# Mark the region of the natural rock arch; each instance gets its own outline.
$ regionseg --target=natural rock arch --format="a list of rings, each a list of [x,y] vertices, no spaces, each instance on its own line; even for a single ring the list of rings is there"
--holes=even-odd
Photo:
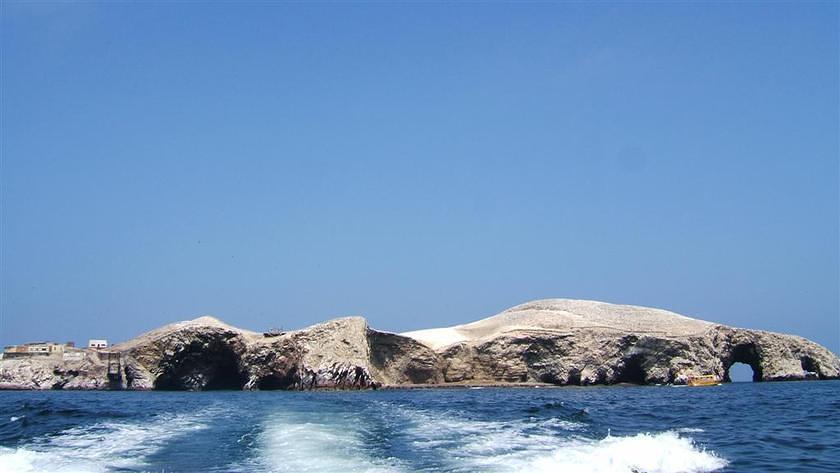
[[[755,343],[750,342],[736,345],[733,347],[728,357],[723,361],[724,373],[723,377],[725,382],[731,382],[729,371],[733,364],[738,363],[742,363],[749,366],[753,372],[752,381],[759,382],[763,380],[763,370],[761,356],[759,351]]]
[[[242,388],[247,378],[242,371],[240,357],[230,344],[223,340],[212,340],[208,342],[194,341],[170,357],[161,360],[162,372],[154,382],[154,390],[238,390]]]
[[[734,362],[727,371],[729,378],[729,382],[753,382],[754,375],[754,371],[752,367],[746,364],[738,362]]]

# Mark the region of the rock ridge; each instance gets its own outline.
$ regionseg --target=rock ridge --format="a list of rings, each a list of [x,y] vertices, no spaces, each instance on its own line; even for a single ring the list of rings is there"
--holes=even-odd
[[[443,385],[450,384],[546,383],[555,385],[636,384],[683,384],[693,375],[712,374],[728,382],[728,370],[734,362],[744,363],[752,367],[755,381],[840,379],[840,359],[827,349],[802,337],[734,327],[695,319],[661,309],[568,299],[547,299],[520,304],[491,317],[463,325],[398,334],[375,330],[361,317],[343,317],[298,330],[264,334],[241,329],[209,316],[163,326],[103,351],[87,350],[82,358],[66,359],[46,355],[0,359],[0,389],[254,390],[373,389],[385,386]]]

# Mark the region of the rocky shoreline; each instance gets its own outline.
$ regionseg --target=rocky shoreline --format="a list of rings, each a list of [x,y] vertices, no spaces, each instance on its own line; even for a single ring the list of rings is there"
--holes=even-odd
[[[798,336],[732,327],[694,319],[663,310],[590,301],[552,299],[523,304],[481,321],[453,327],[397,334],[373,330],[362,317],[341,318],[286,333],[257,333],[237,328],[210,317],[167,325],[110,348],[108,353],[89,349],[81,359],[65,360],[59,357],[14,357],[0,360],[0,389],[175,390],[210,390],[219,389],[266,390],[354,389],[440,387],[597,385],[634,384],[684,384],[691,375],[712,374],[727,382],[729,366],[737,362],[752,366],[755,381],[840,379],[840,359],[824,347]]]

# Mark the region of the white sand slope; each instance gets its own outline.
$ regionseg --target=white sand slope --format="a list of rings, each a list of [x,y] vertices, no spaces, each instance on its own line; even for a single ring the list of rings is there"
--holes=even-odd
[[[494,337],[502,333],[520,330],[533,330],[574,331],[584,329],[600,329],[624,332],[665,334],[669,336],[684,336],[701,333],[716,324],[691,318],[665,310],[637,306],[613,304],[595,301],[564,299],[545,299],[521,304],[491,317],[474,322],[450,327],[420,330],[400,334],[413,338],[436,350],[456,343]]]

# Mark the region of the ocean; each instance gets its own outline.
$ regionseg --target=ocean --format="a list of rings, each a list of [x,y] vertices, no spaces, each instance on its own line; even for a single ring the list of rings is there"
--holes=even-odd
[[[600,387],[439,389],[322,392],[0,392],[0,472],[10,472],[627,472],[840,472],[840,381],[820,382],[736,383],[715,387]]]

